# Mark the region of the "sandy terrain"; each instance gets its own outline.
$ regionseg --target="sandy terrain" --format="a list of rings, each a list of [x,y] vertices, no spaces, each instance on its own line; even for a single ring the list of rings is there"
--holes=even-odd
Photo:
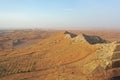
[[[14,32],[9,32],[4,35],[2,35],[2,41],[4,41],[4,37],[10,35],[8,38],[11,39],[20,40],[25,42],[19,46],[9,49],[1,49],[0,58],[0,80],[107,80],[112,77],[119,76],[119,73],[113,74],[111,69],[110,69],[114,63],[115,62],[112,62],[111,56],[112,58],[113,53],[119,53],[120,49],[119,46],[119,42],[112,42],[115,41],[119,41],[120,37],[120,36],[119,32],[113,31],[85,31],[72,31],[68,32],[62,31],[51,31],[47,32],[33,31],[27,31],[28,32],[26,35],[26,31],[20,31],[15,32],[13,31]],[[114,56],[114,60],[118,59]],[[42,38],[39,36],[43,36]],[[117,54],[113,55],[116,56],[116,55]],[[111,64],[109,63],[113,63],[113,64]],[[107,69],[107,74],[106,72]]]

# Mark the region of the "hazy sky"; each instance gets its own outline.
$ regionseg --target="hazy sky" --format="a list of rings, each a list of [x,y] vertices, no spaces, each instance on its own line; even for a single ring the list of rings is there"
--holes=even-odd
[[[120,0],[0,0],[0,29],[20,28],[55,28],[62,29],[67,28],[92,29],[111,29],[115,28],[116,29],[120,29]]]

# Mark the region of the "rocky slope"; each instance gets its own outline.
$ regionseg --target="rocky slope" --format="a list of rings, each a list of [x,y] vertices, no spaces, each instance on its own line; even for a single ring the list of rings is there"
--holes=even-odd
[[[90,36],[82,33],[78,35],[72,33],[65,31],[67,32],[63,32],[57,33],[48,38],[33,45],[23,48],[14,50],[10,50],[5,52],[2,54],[0,54],[0,80],[106,80],[115,78],[120,75],[119,71],[118,70],[120,66],[119,65],[119,59],[120,43],[118,42],[109,42],[97,36]]]

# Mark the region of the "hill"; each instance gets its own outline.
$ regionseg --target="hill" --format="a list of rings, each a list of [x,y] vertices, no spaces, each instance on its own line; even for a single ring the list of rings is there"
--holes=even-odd
[[[29,46],[27,46],[23,48],[16,49],[5,51],[3,52],[5,53],[0,54],[0,80],[39,80],[37,79],[44,80],[105,80],[119,75],[120,74],[117,75],[112,73],[112,70],[114,67],[113,57],[116,59],[118,58],[114,56],[119,55],[119,42],[111,42],[111,43],[97,36],[91,36],[84,34],[80,33],[82,34],[77,35],[67,31],[64,32],[60,32],[52,35],[50,37]],[[114,54],[117,53],[118,52],[118,54]]]

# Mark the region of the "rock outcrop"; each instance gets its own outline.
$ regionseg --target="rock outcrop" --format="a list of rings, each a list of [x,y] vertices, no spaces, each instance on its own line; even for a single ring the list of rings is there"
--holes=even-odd
[[[103,43],[107,43],[108,41],[105,40],[98,36],[90,36],[82,33],[78,35],[71,33],[67,31],[66,30],[64,34],[66,34],[65,38],[73,38],[71,39],[75,42],[85,42],[91,44]]]
[[[78,35],[71,39],[75,42],[82,42],[92,44],[96,44],[97,48],[96,52],[86,58],[82,63],[83,66],[81,67],[83,71],[84,74],[86,74],[86,76],[90,77],[91,75],[94,76],[95,79],[100,80],[106,80],[110,79],[114,80],[118,80],[120,79],[119,75],[120,77],[120,43],[119,41],[111,42],[111,43],[97,36],[90,36],[83,34],[79,34],[81,35]],[[100,76],[95,76],[98,74]],[[93,80],[91,77],[90,80]],[[103,43],[105,44],[100,44]],[[99,74],[100,73],[102,74]]]

